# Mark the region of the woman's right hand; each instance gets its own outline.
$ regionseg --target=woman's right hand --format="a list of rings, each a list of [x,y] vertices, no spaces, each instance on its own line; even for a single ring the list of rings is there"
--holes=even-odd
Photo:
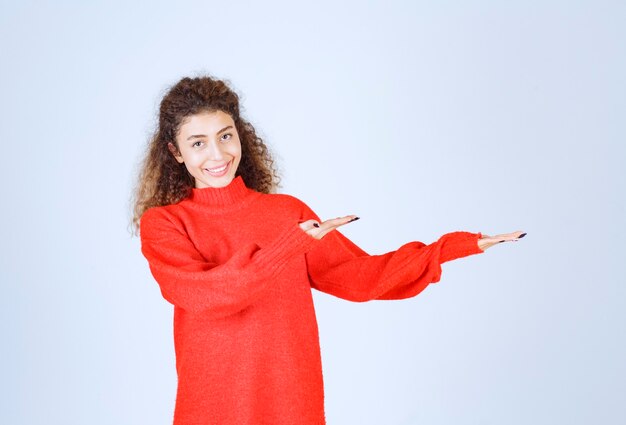
[[[303,231],[304,231],[311,236],[317,239],[321,239],[323,237],[328,233],[337,228],[346,224],[359,219],[360,218],[354,215],[346,216],[327,220],[321,223],[315,220],[308,220],[299,224]]]

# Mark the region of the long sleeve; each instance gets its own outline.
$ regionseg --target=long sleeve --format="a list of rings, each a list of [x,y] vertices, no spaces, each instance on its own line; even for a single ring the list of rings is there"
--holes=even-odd
[[[430,283],[439,282],[441,274],[441,264],[462,257],[483,252],[478,246],[477,241],[481,237],[481,233],[456,232],[445,234],[438,241],[428,245],[418,242],[407,243],[395,251],[380,255],[369,255],[338,231],[333,231],[324,237],[319,245],[306,254],[307,266],[312,287],[344,299],[360,302],[377,299],[400,299],[412,297],[420,293]]]
[[[195,247],[187,235],[182,225],[156,209],[146,211],[142,218],[140,232],[142,247],[142,252],[148,261],[152,273],[159,285],[164,298],[173,304],[187,311],[194,312],[209,311],[216,316],[225,316],[240,311],[252,303],[272,281],[272,277],[281,271],[289,260],[296,255],[303,254],[311,248],[316,240],[302,231],[296,222],[279,233],[272,243],[262,247],[252,243],[239,247],[228,261],[222,264],[213,264],[207,261]]]

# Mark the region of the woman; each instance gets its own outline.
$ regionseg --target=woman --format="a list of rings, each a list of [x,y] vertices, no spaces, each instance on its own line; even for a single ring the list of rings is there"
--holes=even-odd
[[[174,418],[175,424],[325,424],[322,373],[317,326],[310,287],[348,300],[359,301],[408,298],[419,294],[429,283],[439,281],[443,262],[483,252],[495,243],[518,240],[526,234],[519,232],[490,237],[478,233],[458,232],[446,234],[430,246],[414,241],[384,255],[370,256],[335,229],[359,218],[353,215],[322,221],[302,201],[287,195],[271,193],[277,183],[271,155],[253,127],[240,116],[238,96],[223,82],[209,77],[184,78],[170,89],[161,102],[158,128],[150,143],[136,191],[134,223],[140,230],[142,250],[165,299],[174,305],[174,332],[178,385]]]

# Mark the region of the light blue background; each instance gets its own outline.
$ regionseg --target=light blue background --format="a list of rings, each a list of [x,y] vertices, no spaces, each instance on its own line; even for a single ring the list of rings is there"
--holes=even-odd
[[[626,276],[624,263],[626,175],[626,3],[618,1],[275,2],[139,2],[3,1],[0,7],[0,138],[3,148],[1,221],[4,226],[0,256],[2,355],[0,424],[171,424],[176,383],[170,305],[163,299],[140,252],[139,240],[128,235],[129,199],[141,155],[154,125],[157,105],[166,88],[183,76],[206,72],[229,80],[242,97],[246,114],[275,152],[284,175],[282,191],[300,197],[323,217],[355,213],[363,219],[345,228],[345,233],[370,253],[383,253],[413,239],[429,243],[448,231],[467,230],[490,234],[526,230],[526,239],[492,248],[484,254],[445,264],[442,281],[411,300],[356,304],[315,293],[321,336],[329,424],[626,424]]]

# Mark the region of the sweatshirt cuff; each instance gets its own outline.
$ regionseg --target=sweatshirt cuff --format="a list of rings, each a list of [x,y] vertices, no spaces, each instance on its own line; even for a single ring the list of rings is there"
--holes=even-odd
[[[478,245],[478,240],[482,237],[482,233],[460,232],[454,232],[444,235],[440,240],[442,244],[440,255],[440,263],[442,263],[475,254],[479,254],[484,252]]]
[[[274,240],[272,244],[261,249],[258,253],[258,260],[259,264],[263,264],[270,268],[277,269],[281,268],[290,258],[300,254],[304,254],[310,250],[318,240],[308,234],[296,223],[288,228]]]

